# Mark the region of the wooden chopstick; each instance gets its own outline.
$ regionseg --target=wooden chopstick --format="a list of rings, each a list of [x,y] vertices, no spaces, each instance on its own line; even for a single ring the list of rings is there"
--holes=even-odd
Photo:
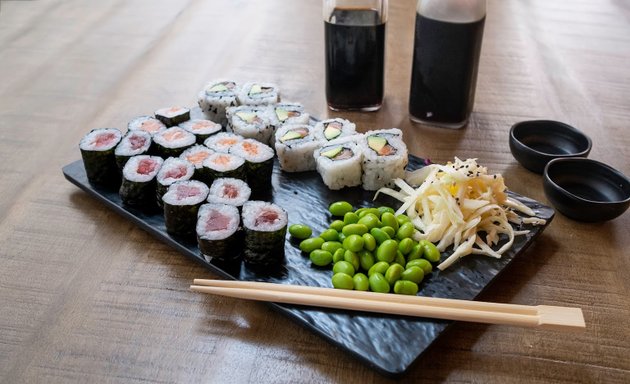
[[[581,308],[538,305],[532,306],[414,296],[387,294],[314,287],[257,282],[195,279],[190,289],[194,291],[246,299],[352,310],[452,320],[546,328],[551,329],[575,329],[586,328]]]

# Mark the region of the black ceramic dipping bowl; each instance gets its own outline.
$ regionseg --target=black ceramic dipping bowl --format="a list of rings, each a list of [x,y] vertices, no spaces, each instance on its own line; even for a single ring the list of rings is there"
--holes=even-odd
[[[526,168],[536,173],[542,173],[547,163],[556,158],[579,157],[587,157],[591,149],[592,143],[589,137],[571,126],[560,122],[547,120],[533,120],[520,122],[513,125],[510,130],[509,144],[511,152],[517,161]]]
[[[584,158],[564,158],[550,161],[544,169],[543,184],[545,194],[547,198],[555,208],[566,216],[576,220],[588,222],[596,222],[610,220],[624,213],[630,205],[630,180],[620,172],[605,164],[597,161]]]

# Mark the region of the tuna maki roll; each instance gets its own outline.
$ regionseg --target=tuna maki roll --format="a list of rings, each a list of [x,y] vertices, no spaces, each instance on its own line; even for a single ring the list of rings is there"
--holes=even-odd
[[[362,167],[362,155],[359,146],[353,141],[353,137],[349,137],[336,140],[321,148],[314,153],[317,165],[317,169],[325,185],[332,190],[338,190],[344,187],[351,187],[361,185]]]
[[[243,158],[230,154],[217,152],[211,155],[205,160],[204,160],[202,169],[200,170],[201,176],[200,180],[209,185],[211,185],[215,179],[223,177],[228,177],[246,180],[246,174],[245,161]]]
[[[250,82],[243,86],[238,94],[238,101],[240,105],[269,105],[277,103],[280,99],[279,95],[279,91],[276,85],[269,83]]]
[[[288,219],[286,211],[279,206],[274,204],[261,201],[249,201],[244,204],[242,211],[242,218],[245,235],[244,244],[244,260],[251,265],[264,267],[280,264],[284,257],[284,248]]]
[[[195,234],[195,231],[199,207],[205,202],[209,190],[206,184],[199,181],[191,180],[186,181],[179,181],[172,184],[162,198],[163,200],[165,225],[168,233],[181,236],[190,236]]]
[[[132,156],[148,154],[152,141],[151,136],[148,132],[140,130],[130,131],[125,135],[117,146],[115,150],[116,163],[121,171],[128,160]]]
[[[233,133],[221,132],[210,137],[204,141],[204,145],[213,150],[217,152],[228,153],[230,148],[245,138],[241,136]]]
[[[226,126],[227,122],[225,112],[227,107],[235,106],[238,105],[237,98],[237,94],[240,88],[235,81],[220,79],[208,83],[198,95],[198,103],[200,108],[208,117],[211,120]]]
[[[81,139],[79,146],[84,165],[89,182],[102,185],[111,184],[117,184],[120,180],[120,172],[116,164],[115,149],[121,140],[122,136],[121,132],[117,129],[113,128],[99,128],[91,131]]]
[[[227,131],[243,136],[245,138],[250,138],[255,139],[263,143],[269,143],[273,133],[273,129],[269,117],[269,108],[262,106],[254,106],[245,105],[237,107],[231,107],[226,110],[227,121],[228,121]]]
[[[402,132],[398,129],[394,129],[371,131],[366,133],[359,143],[363,153],[363,170],[362,185],[365,190],[377,190],[382,187],[391,185],[391,181],[396,178],[404,178],[405,174],[405,168],[408,162],[408,150],[402,139]]]
[[[327,142],[344,137],[351,136],[356,134],[356,125],[348,120],[339,118],[334,118],[321,121],[315,124],[314,133],[317,140],[322,141],[322,145],[326,145]]]
[[[192,146],[196,143],[196,139],[195,135],[179,127],[172,127],[158,133],[153,136],[154,150],[155,154],[164,158],[171,157],[176,157],[180,155],[188,148]]]
[[[191,133],[195,135],[197,143],[202,144],[208,137],[221,131],[223,127],[219,124],[209,120],[196,119],[194,120],[190,120],[179,124],[180,127]]]
[[[130,157],[124,167],[122,182],[119,192],[121,199],[124,204],[138,206],[151,206],[155,205],[156,197],[156,176],[163,163],[163,159],[155,156],[141,155]]]
[[[155,118],[150,116],[141,116],[135,118],[128,123],[128,131],[135,131],[139,130],[147,132],[152,135],[164,131],[167,127],[162,122]]]
[[[244,203],[249,200],[251,194],[251,190],[247,183],[242,180],[233,178],[217,178],[211,185],[207,201],[210,203],[217,203],[235,206],[241,208]]]
[[[184,122],[190,119],[190,111],[188,108],[175,106],[174,107],[170,107],[159,109],[155,112],[155,117],[168,127],[174,126]]]
[[[286,124],[277,131],[275,137],[275,147],[278,157],[281,169],[286,172],[302,172],[316,169],[316,162],[313,153],[321,147],[321,143],[315,139],[312,126],[301,124]]]
[[[246,139],[236,144],[230,149],[230,153],[239,156],[245,160],[247,181],[252,190],[256,193],[260,193],[269,191],[271,186],[271,181],[273,169],[274,153],[272,148],[264,144],[252,139]]]
[[[216,259],[224,261],[233,261],[238,259],[240,255],[241,241],[238,230],[240,223],[240,216],[237,208],[231,205],[219,204],[204,204],[199,208],[196,226],[196,230],[198,245],[201,253],[209,259]]]
[[[190,180],[194,173],[194,166],[185,159],[171,157],[165,160],[157,175],[156,196],[158,206],[163,207],[162,197],[167,191],[170,186],[176,182]]]
[[[203,161],[216,152],[205,146],[199,145],[194,145],[183,152],[180,156],[180,158],[185,160],[192,164],[194,168],[194,173],[193,178],[197,179],[201,179],[201,170],[203,166]]]
[[[310,119],[310,115],[304,112],[304,107],[298,103],[278,103],[270,107],[271,111],[270,115],[271,123],[275,131],[284,124],[308,124]]]

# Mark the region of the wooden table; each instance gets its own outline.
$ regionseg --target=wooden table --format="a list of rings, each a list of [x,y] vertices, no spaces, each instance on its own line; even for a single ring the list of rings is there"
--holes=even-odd
[[[104,207],[62,178],[61,167],[79,158],[78,140],[93,127],[110,126],[124,128],[129,119],[167,105],[194,105],[197,91],[211,78],[226,77],[242,80],[262,79],[278,83],[287,99],[301,101],[315,117],[340,116],[355,120],[360,130],[397,126],[402,128],[411,153],[437,162],[474,157],[493,171],[503,173],[511,190],[546,203],[539,177],[518,165],[508,150],[508,130],[514,122],[533,118],[557,119],[574,125],[594,139],[591,158],[603,161],[630,176],[630,9],[624,1],[500,0],[489,1],[474,115],[467,129],[453,131],[412,124],[407,116],[415,1],[391,1],[387,36],[386,105],[376,113],[334,113],[327,110],[324,97],[323,32],[321,1],[66,1],[1,1],[0,11],[0,291],[0,382],[379,382],[387,379],[263,304],[191,293],[187,287],[195,277],[216,277]],[[458,323],[411,368],[405,380],[485,382],[630,382],[630,235],[630,212],[612,221],[598,224],[578,223],[558,214],[544,234],[480,299],[496,302],[582,306],[587,324],[585,332],[571,333]]]

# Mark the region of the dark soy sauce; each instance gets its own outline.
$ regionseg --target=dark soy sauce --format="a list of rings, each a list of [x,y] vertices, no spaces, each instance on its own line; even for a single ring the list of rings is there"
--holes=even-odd
[[[454,23],[435,20],[416,14],[415,40],[409,109],[412,119],[424,122],[449,125],[453,127],[463,126],[467,121],[473,107],[476,82],[485,18],[469,23]]]
[[[351,9],[335,8],[329,20],[325,22],[326,62],[326,94],[329,107],[333,109],[348,109],[377,110],[381,106],[383,98],[385,34],[385,26],[377,10],[371,9]]]

